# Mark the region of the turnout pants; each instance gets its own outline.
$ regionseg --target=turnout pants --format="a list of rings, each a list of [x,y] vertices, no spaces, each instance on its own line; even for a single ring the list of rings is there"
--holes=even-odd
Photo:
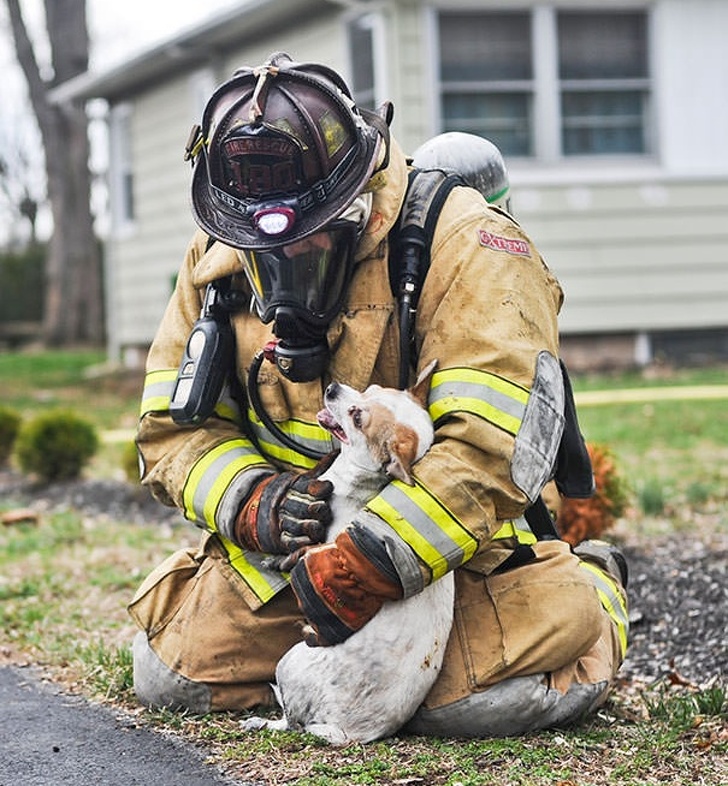
[[[572,723],[601,704],[624,655],[626,644],[626,598],[618,578],[577,558],[562,541],[536,543],[537,560],[509,571],[488,576],[463,568],[457,571],[454,622],[441,674],[426,700],[406,727],[412,733],[442,736],[502,736]],[[138,699],[147,706],[183,708],[199,714],[215,710],[241,710],[275,703],[271,687],[278,659],[301,638],[302,619],[290,587],[255,611],[248,606],[240,578],[229,565],[214,536],[204,535],[199,548],[177,551],[149,575],[133,598],[129,611],[141,630],[134,640],[134,678]]]

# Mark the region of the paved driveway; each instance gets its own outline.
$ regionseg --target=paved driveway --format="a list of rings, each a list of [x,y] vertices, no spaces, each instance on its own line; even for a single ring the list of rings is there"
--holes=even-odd
[[[90,704],[81,698],[61,693],[57,686],[40,681],[37,672],[30,668],[2,667],[0,671],[0,786],[135,786],[219,786],[232,783],[220,776],[214,768],[204,764],[202,756],[194,747],[134,725],[133,721],[106,707]]]

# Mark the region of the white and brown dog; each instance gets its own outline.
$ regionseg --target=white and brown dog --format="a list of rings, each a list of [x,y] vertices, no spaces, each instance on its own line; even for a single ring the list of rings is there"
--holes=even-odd
[[[297,729],[312,733],[336,744],[371,741],[394,734],[412,716],[429,691],[439,674],[452,622],[454,591],[452,574],[448,574],[409,599],[386,603],[374,618],[342,644],[329,647],[309,647],[301,642],[289,650],[277,664],[275,691],[285,716],[279,720],[252,718],[243,722],[245,728]],[[436,365],[434,361],[421,375],[414,387],[405,392],[373,385],[362,394],[345,385],[334,383],[325,391],[325,408],[319,415],[319,422],[341,441],[341,453],[322,477],[333,482],[332,510],[334,518],[326,539],[332,542],[364,505],[394,478],[412,485],[411,466],[426,453],[433,441],[433,425],[425,408],[430,379]]]

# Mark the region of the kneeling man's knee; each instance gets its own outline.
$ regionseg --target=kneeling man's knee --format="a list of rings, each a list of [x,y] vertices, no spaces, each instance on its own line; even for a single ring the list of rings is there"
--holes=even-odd
[[[133,657],[134,687],[137,697],[141,704],[150,708],[185,709],[197,714],[209,713],[211,706],[211,691],[208,685],[194,682],[173,671],[161,661],[151,647],[144,632],[138,632],[133,641]]]
[[[590,684],[573,683],[564,694],[551,686],[547,675],[540,674],[511,678],[448,704],[432,709],[421,706],[406,728],[410,733],[432,736],[453,736],[477,738],[514,736],[546,728],[567,726],[577,722],[600,703],[608,688],[608,681]]]

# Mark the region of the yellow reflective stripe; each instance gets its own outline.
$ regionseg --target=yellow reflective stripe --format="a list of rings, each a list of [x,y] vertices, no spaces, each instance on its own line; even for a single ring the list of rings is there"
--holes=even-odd
[[[169,410],[172,396],[178,373],[177,369],[165,369],[148,373],[146,376],[140,409],[140,417],[153,412],[165,412]],[[214,409],[215,414],[221,418],[233,421],[239,424],[242,422],[242,416],[236,401],[230,395],[228,386],[226,385],[221,396]]]
[[[488,421],[514,435],[518,432],[524,415],[529,396],[529,390],[523,387],[491,373],[474,369],[457,367],[434,373],[429,398],[429,411],[434,423],[453,412],[468,412]]]
[[[420,484],[409,486],[399,481],[393,481],[384,488],[382,492],[370,501],[366,507],[386,522],[415,552],[420,559],[432,570],[433,580],[458,567],[471,558],[477,549],[478,541],[452,513],[433,495]]]
[[[226,383],[223,388],[219,399],[215,406],[214,411],[217,416],[223,419],[230,420],[239,425],[243,424],[244,417],[238,401],[233,396],[231,392],[229,383]]]
[[[245,550],[219,534],[218,536],[227,554],[229,563],[245,582],[256,596],[265,604],[289,584],[289,574],[271,570],[264,567],[262,561],[267,555]]]
[[[239,411],[235,405],[222,401],[220,401],[215,407],[214,412],[221,418],[238,422],[241,420]]]
[[[629,626],[629,620],[627,608],[623,596],[619,591],[613,578],[594,564],[582,560],[579,565],[592,575],[600,601],[605,610],[616,624],[622,657],[624,657],[627,649],[627,645]]]
[[[250,441],[244,438],[235,438],[221,443],[197,460],[188,476],[183,492],[184,516],[191,521],[204,523],[212,532],[217,530],[215,515],[220,502],[225,492],[236,475],[253,465],[267,465],[267,461],[261,456]]]
[[[316,465],[317,461],[284,445],[269,431],[251,408],[248,411],[249,421],[260,449],[270,458],[299,467],[310,468]],[[292,419],[275,424],[290,438],[304,446],[317,452],[322,455],[326,455],[334,449],[334,443],[329,432],[317,424]]]
[[[177,375],[177,369],[164,369],[151,372],[146,374],[140,409],[140,418],[151,412],[168,411]]]
[[[493,540],[516,538],[520,544],[527,545],[531,545],[537,542],[537,537],[534,535],[524,517],[522,517],[515,521],[511,520],[505,521],[493,536]]]

